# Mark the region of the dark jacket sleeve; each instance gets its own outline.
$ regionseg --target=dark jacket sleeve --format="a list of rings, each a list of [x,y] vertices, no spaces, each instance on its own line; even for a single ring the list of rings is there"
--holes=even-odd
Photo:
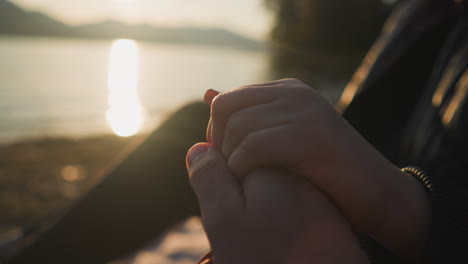
[[[451,149],[453,153],[447,153],[444,158],[439,159],[432,167],[430,171],[425,172],[417,168],[406,168],[402,170],[417,178],[427,189],[430,194],[432,202],[432,214],[430,234],[425,253],[425,259],[424,263],[448,263],[456,261],[461,261],[468,264],[468,254],[464,251],[468,249],[468,150],[466,145],[462,141],[458,141],[459,147]]]
[[[466,169],[468,163],[460,159],[467,157],[452,156],[451,159],[446,159],[440,167],[429,174],[430,184],[425,186],[431,189],[432,205],[432,220],[430,237],[427,245],[425,263],[449,263],[457,261],[468,263],[468,253],[464,250],[468,250],[468,173]]]

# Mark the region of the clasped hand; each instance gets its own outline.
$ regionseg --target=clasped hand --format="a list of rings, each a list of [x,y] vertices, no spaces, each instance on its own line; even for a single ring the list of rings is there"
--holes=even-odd
[[[270,253],[276,259],[288,260],[292,256],[299,259],[310,253],[305,259],[314,259],[321,255],[313,251],[313,247],[321,252],[328,252],[327,243],[317,244],[324,247],[314,247],[310,238],[320,241],[346,242],[342,249],[335,248],[335,255],[343,256],[343,252],[349,252],[347,262],[354,258],[358,264],[365,261],[351,231],[365,233],[386,247],[409,259],[417,259],[422,253],[427,234],[430,211],[428,199],[423,187],[388,161],[363,138],[317,92],[298,80],[286,79],[268,83],[241,87],[222,94],[212,91],[206,92],[205,101],[211,105],[211,118],[207,133],[207,143],[197,145],[189,151],[188,159],[191,181],[200,203],[205,226],[216,257],[230,256],[225,260],[235,258],[230,252],[242,253],[232,248],[243,248],[242,252],[248,252],[245,242],[254,248],[275,244],[267,247],[276,253],[286,251],[288,257]],[[336,258],[329,257],[325,263],[338,263]],[[207,199],[202,199],[208,192],[214,195]],[[269,232],[254,233],[264,228]],[[238,237],[244,244],[234,243]],[[234,209],[224,203],[237,205]],[[306,246],[310,251],[298,250]],[[259,250],[257,255],[268,254]],[[227,245],[220,241],[232,241]],[[218,204],[214,208],[207,204]],[[320,221],[323,217],[329,220]]]

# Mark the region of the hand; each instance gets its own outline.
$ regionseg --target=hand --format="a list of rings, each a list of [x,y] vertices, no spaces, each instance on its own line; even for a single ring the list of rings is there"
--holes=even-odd
[[[327,198],[305,180],[283,171],[275,170],[262,170],[250,173],[241,185],[230,171],[222,155],[207,143],[196,145],[189,151],[187,161],[191,184],[199,200],[204,226],[213,249],[215,262],[221,264],[236,263],[368,263],[347,222]]]
[[[317,92],[298,80],[286,79],[268,83],[242,87],[229,92],[217,95],[212,102],[212,115],[208,132],[208,138],[225,156],[231,169],[239,178],[256,169],[263,167],[280,166],[306,178],[333,199],[356,231],[367,233],[383,245],[408,258],[416,258],[423,250],[429,224],[430,214],[429,201],[424,189],[419,183],[390,163],[363,138]],[[213,97],[213,93],[207,95],[207,102]]]

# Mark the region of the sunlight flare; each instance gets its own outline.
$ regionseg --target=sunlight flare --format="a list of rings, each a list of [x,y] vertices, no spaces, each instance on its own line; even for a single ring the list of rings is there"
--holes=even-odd
[[[143,112],[143,108],[139,99],[137,91],[139,78],[139,50],[136,41],[125,39],[119,39],[114,42],[111,49],[109,64],[108,86],[109,90],[109,108],[106,115],[107,121],[116,135],[124,137],[135,135],[140,131],[144,121]]]

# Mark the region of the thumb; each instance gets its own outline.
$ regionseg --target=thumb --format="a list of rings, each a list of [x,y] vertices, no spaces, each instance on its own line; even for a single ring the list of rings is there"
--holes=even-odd
[[[227,163],[222,154],[215,149],[210,143],[198,143],[191,148],[187,154],[187,166],[190,182],[199,201],[200,207],[203,215],[209,218],[233,213],[243,208],[244,200],[240,185],[228,167]]]

